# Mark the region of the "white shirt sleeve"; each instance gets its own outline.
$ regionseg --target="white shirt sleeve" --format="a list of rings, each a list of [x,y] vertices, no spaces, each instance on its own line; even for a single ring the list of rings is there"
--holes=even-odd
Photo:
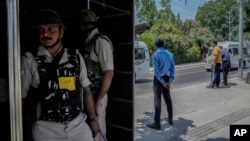
[[[37,63],[34,58],[32,54],[28,52],[23,55],[21,59],[21,81],[22,97],[25,98],[29,92],[30,86],[37,87],[39,87],[38,86],[40,82],[38,71],[38,67]]]
[[[99,38],[96,43],[96,47],[95,49],[97,54],[98,60],[101,66],[102,70],[103,71],[110,70],[114,70],[113,55],[113,48],[112,43],[108,41],[105,39]]]

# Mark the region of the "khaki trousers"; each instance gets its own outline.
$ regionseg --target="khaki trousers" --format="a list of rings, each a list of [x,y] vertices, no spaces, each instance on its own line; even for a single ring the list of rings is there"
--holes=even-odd
[[[98,120],[99,128],[100,126],[100,131],[96,137],[95,136],[94,141],[107,141],[106,136],[106,110],[108,99],[107,95],[106,93],[102,100],[102,104],[99,110]]]
[[[65,125],[64,124],[47,121],[39,121],[35,122],[32,130],[33,134],[34,141],[93,141],[93,138],[92,133],[88,125],[85,121],[87,117],[84,113],[80,113],[77,117]]]

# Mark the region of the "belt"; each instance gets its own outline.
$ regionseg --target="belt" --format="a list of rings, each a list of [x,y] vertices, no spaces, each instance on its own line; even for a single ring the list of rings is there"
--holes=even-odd
[[[61,111],[65,111],[65,109],[61,109],[59,110],[54,110],[51,112],[42,113],[40,117],[39,116],[39,120],[49,121],[54,122],[66,124],[71,121],[81,113],[81,110],[75,109],[71,109],[67,112],[66,113]]]

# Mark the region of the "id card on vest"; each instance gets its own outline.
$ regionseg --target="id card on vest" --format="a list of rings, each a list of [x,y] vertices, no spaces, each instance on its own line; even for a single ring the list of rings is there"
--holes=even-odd
[[[76,90],[75,77],[69,76],[63,76],[65,77],[60,77],[58,78],[59,86],[60,89],[66,89],[70,91]]]

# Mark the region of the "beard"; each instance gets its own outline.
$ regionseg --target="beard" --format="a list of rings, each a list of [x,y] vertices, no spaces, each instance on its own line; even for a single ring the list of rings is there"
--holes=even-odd
[[[42,44],[44,47],[50,49],[48,48],[52,48],[58,44],[61,40],[59,37],[54,44],[50,45],[46,45],[42,43]],[[52,39],[48,37],[44,37],[44,38],[41,39],[43,40],[50,40]]]

